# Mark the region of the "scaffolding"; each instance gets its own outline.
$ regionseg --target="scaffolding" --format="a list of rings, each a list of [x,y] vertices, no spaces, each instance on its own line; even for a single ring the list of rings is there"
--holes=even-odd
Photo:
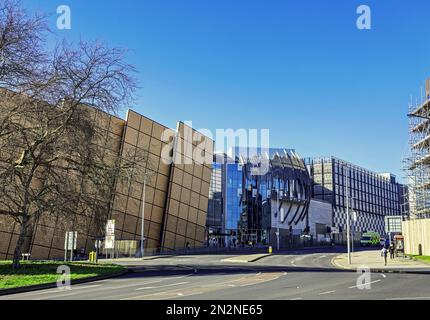
[[[430,218],[430,79],[426,80],[426,91],[425,96],[421,90],[420,98],[413,103],[412,98],[409,104],[408,116],[409,118],[409,155],[405,160],[405,168],[406,178],[409,190],[409,209],[411,218]]]

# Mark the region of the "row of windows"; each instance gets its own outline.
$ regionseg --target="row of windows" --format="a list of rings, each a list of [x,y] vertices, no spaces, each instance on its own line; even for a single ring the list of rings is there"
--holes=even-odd
[[[347,192],[349,191],[349,195],[355,198],[365,201],[374,203],[385,200],[398,202],[398,193],[390,192],[382,192],[380,189],[375,192],[364,191],[363,189],[354,189],[350,188]],[[345,188],[344,188],[340,186],[336,186],[334,191],[336,195],[344,196],[345,192]]]
[[[381,182],[380,180],[374,181],[367,181],[363,179],[355,179],[350,177],[348,185],[353,188],[362,188],[369,192],[376,192],[376,190],[382,190],[386,192],[397,192],[397,185],[385,182]],[[334,182],[331,174],[320,175],[315,173],[313,179],[315,183],[327,185],[332,184],[343,186],[347,183],[343,176],[337,175],[339,174],[334,175]]]
[[[388,206],[379,205],[366,203],[358,201],[351,201],[350,204],[349,204],[351,208],[368,212],[381,213],[385,213],[389,211],[399,212],[399,207],[397,204],[393,203],[392,205]],[[338,199],[337,198],[335,205],[345,207],[347,204],[346,200],[342,198]]]
[[[329,161],[320,163],[316,163],[311,166],[311,170],[316,179],[318,176],[321,182],[322,177],[324,177],[325,182],[332,180],[333,174],[335,177],[335,183],[343,183],[343,178],[346,174],[347,165],[349,168],[348,176],[349,174],[350,179],[358,181],[388,189],[395,192],[396,185],[392,183],[385,178],[377,174],[361,168],[348,165],[336,159],[331,159],[334,161]],[[332,171],[334,166],[334,172]]]

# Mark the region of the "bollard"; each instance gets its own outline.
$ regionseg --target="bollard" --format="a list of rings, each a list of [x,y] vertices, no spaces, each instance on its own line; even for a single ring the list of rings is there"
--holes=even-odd
[[[273,252],[272,246],[269,246],[268,251],[269,254],[272,254],[272,250]]]
[[[89,253],[89,262],[92,263],[96,263],[96,252],[93,251]]]

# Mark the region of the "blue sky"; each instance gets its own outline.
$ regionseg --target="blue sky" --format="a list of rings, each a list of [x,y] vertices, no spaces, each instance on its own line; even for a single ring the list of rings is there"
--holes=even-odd
[[[402,159],[408,151],[408,120],[406,115],[410,95],[419,96],[422,83],[430,74],[430,42],[428,38],[428,21],[430,2],[425,0],[363,0],[359,1],[339,0],[282,0],[278,1],[236,0],[168,0],[160,1],[124,0],[120,1],[94,0],[23,0],[24,5],[32,11],[36,9],[51,13],[50,23],[53,30],[56,25],[56,7],[63,4],[69,5],[72,11],[72,31],[57,31],[53,38],[101,40],[111,45],[130,49],[129,60],[139,71],[140,90],[133,109],[173,128],[178,120],[191,120],[195,128],[270,129],[270,142],[273,147],[294,147],[301,156],[333,155],[378,172],[391,172],[402,178]],[[361,30],[356,29],[356,8],[363,3],[372,8],[372,30]]]

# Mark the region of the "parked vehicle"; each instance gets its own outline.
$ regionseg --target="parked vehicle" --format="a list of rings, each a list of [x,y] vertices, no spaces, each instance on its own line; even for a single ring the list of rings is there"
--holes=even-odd
[[[381,238],[378,232],[367,232],[363,234],[360,241],[360,246],[363,247],[369,247],[380,246],[381,244]],[[384,241],[385,243],[385,238]]]

